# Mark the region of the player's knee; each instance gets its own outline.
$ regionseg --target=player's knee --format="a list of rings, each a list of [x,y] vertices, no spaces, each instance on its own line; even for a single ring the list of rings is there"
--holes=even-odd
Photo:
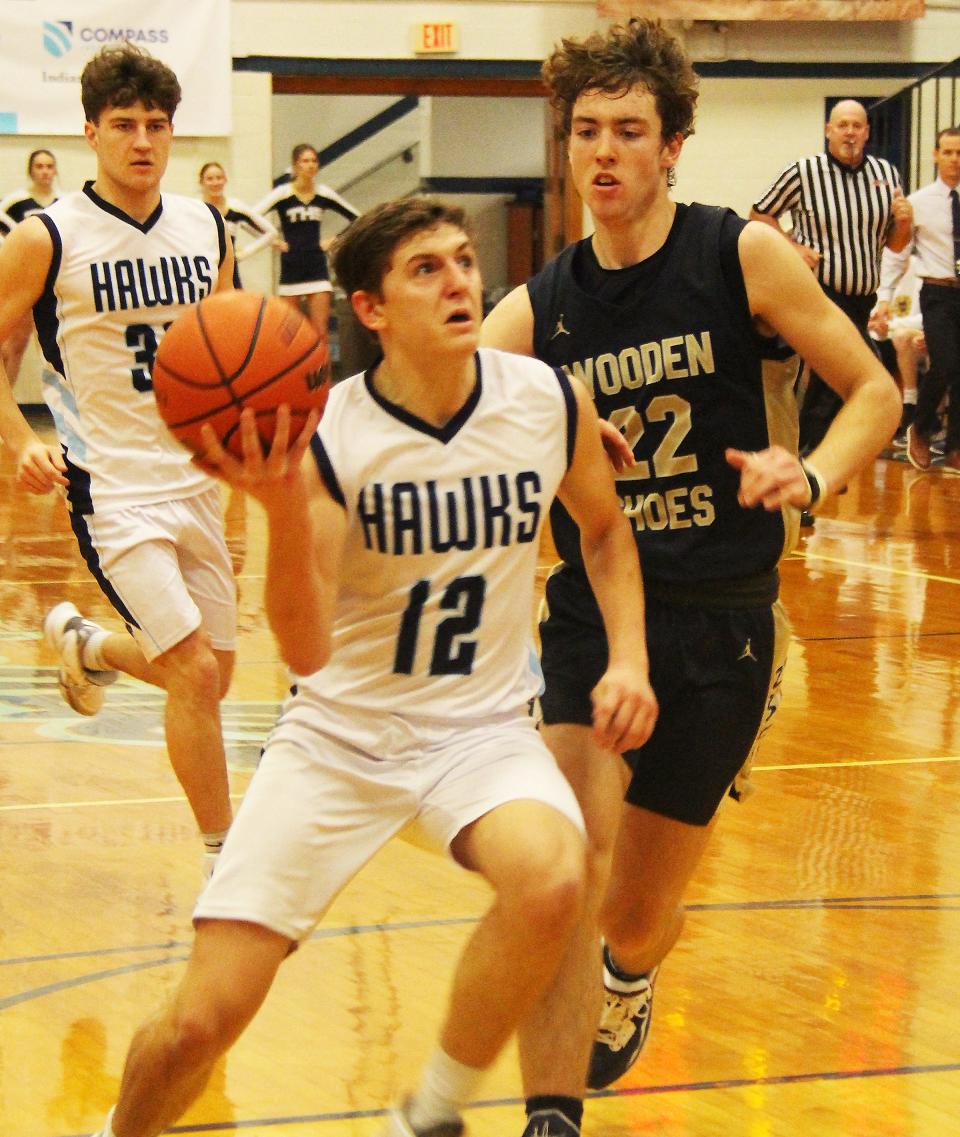
[[[615,841],[616,819],[608,832],[601,833],[597,831],[588,834],[584,851],[587,888],[595,895],[600,894],[605,888],[610,875]]]
[[[215,658],[210,651],[197,654],[192,660],[188,672],[187,679],[198,700],[207,703],[219,703],[221,696],[221,674]]]
[[[195,633],[166,653],[165,663],[168,676],[167,690],[169,694],[208,706],[218,704],[224,692],[224,679],[221,667],[205,636]]]
[[[685,909],[683,905],[658,906],[655,902],[636,905],[605,903],[601,919],[601,930],[606,940],[613,946],[615,955],[618,950],[627,956],[640,956],[658,953],[659,946],[665,941],[676,940],[685,918]]]
[[[182,1008],[171,1018],[166,1035],[166,1046],[169,1060],[174,1068],[199,1069],[214,1062],[229,1046],[236,1034],[236,1028],[229,1013],[223,1013],[211,1005]]]
[[[556,933],[572,928],[578,919],[583,906],[586,889],[586,866],[583,842],[571,825],[570,831],[541,850],[539,855],[531,856],[527,863],[522,887],[514,899],[525,918],[541,929],[550,928]]]

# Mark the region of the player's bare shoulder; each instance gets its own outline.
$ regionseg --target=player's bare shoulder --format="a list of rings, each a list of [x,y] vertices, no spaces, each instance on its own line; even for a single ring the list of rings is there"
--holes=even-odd
[[[4,241],[0,253],[3,261],[19,266],[25,273],[40,274],[44,279],[51,263],[54,249],[53,241],[49,231],[39,216],[30,216],[16,226]],[[42,264],[38,266],[36,262],[37,258],[41,258]]]
[[[53,239],[42,221],[36,216],[27,218],[15,227],[0,247],[0,326],[0,339],[9,333],[8,323],[15,322],[27,312],[42,295],[53,262],[54,252]]]
[[[751,312],[755,318],[776,328],[772,316],[793,300],[795,294],[806,297],[819,290],[812,272],[785,236],[774,231],[770,226],[758,221],[748,221],[741,231],[738,241],[738,252]]]
[[[534,315],[526,285],[520,285],[504,297],[485,319],[481,331],[480,341],[482,346],[489,347],[528,356],[533,354]]]

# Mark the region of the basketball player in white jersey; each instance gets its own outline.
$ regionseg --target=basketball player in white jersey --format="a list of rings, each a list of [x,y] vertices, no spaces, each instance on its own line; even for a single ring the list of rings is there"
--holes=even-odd
[[[564,376],[540,362],[477,349],[482,312],[480,275],[462,211],[431,199],[408,199],[376,208],[356,222],[338,242],[334,266],[359,318],[381,340],[382,362],[334,387],[318,431],[315,417],[288,448],[289,415],[282,409],[270,456],[262,457],[250,417],[243,420],[244,464],[227,455],[206,427],[209,467],[260,500],[268,519],[267,612],[295,683],[225,844],[216,872],[197,903],[194,952],[171,1006],[138,1032],[128,1055],[118,1102],[100,1137],[153,1137],[174,1122],[201,1091],[213,1066],[254,1016],[290,950],[309,935],[335,896],[380,847],[410,821],[465,868],[485,875],[497,895],[460,957],[442,1035],[417,1091],[387,1121],[391,1137],[455,1137],[463,1131],[462,1108],[559,963],[581,907],[584,853],[580,810],[528,714],[540,680],[532,645],[532,607],[540,530],[555,491],[580,521],[584,554],[609,633],[609,664],[594,691],[595,738],[611,750],[649,735],[657,712],[642,659],[643,600],[638,557],[617,500],[592,405]]]
[[[104,49],[87,64],[80,79],[87,139],[97,158],[96,180],[15,227],[0,251],[0,342],[32,308],[42,351],[57,381],[45,391],[59,433],[59,451],[48,449],[24,419],[0,368],[0,434],[16,456],[18,487],[40,494],[62,486],[70,509],[71,524],[86,563],[132,635],[108,632],[80,615],[71,603],[59,603],[46,617],[44,633],[61,658],[60,681],[64,697],[79,714],[95,714],[118,670],[164,688],[168,694],[165,723],[168,754],[203,834],[205,867],[218,850],[232,818],[218,707],[233,669],[236,591],[222,530],[218,486],[194,464],[161,422],[152,393],[151,366],[159,338],[177,314],[217,288],[232,288],[233,258],[219,212],[196,200],[160,194],[181,87],[168,66],[129,45]]]

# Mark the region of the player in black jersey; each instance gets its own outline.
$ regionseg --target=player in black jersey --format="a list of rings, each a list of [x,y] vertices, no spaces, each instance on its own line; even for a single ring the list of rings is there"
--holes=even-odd
[[[38,149],[29,154],[27,170],[30,183],[28,187],[7,194],[0,202],[0,231],[5,236],[25,219],[38,213],[57,200],[56,188],[57,166],[55,156],[48,149]],[[0,354],[7,374],[12,384],[16,382],[33,328],[32,314],[28,313],[5,339],[0,349]]]
[[[900,410],[893,382],[840,310],[828,302],[800,258],[766,225],[744,222],[729,210],[675,204],[669,194],[674,167],[693,125],[698,80],[679,43],[657,22],[637,19],[584,40],[565,39],[544,65],[544,77],[568,136],[571,176],[594,221],[595,234],[564,251],[527,285],[510,293],[486,320],[484,344],[544,358],[589,387],[610,436],[621,434],[631,454],[623,460],[617,486],[640,552],[648,601],[646,618],[652,681],[661,712],[649,743],[615,761],[589,738],[589,693],[607,649],[581,564],[576,528],[558,504],[551,515],[562,563],[546,583],[548,614],[542,625],[544,735],[579,795],[591,843],[594,910],[539,1016],[533,1016],[520,1038],[530,1135],[572,1137],[580,1127],[584,1086],[603,1087],[621,1076],[639,1053],[649,1025],[655,972],[681,932],[684,890],[706,847],[718,806],[743,769],[777,705],[786,631],[778,601],[777,561],[797,538],[798,514],[844,484],[891,438]],[[824,376],[846,404],[805,465],[798,458],[792,356],[784,341]],[[597,925],[605,938],[603,984]]]
[[[331,241],[322,239],[322,224],[325,211],[333,211],[351,223],[359,215],[358,211],[330,187],[314,182],[320,166],[316,149],[302,142],[292,150],[292,181],[279,183],[256,207],[257,212],[266,215],[272,210],[277,213],[283,238],[278,293],[303,310],[320,335],[327,336],[332,290],[325,248]]]

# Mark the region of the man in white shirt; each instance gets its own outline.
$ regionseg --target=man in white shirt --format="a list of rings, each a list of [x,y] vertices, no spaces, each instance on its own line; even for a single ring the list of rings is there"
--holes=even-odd
[[[901,256],[885,248],[881,258],[881,278],[876,309],[871,314],[868,330],[879,347],[881,359],[897,380],[900,387],[903,405],[900,424],[894,437],[894,447],[905,450],[907,429],[913,424],[916,412],[919,373],[927,370],[929,361],[924,337],[919,295],[922,282],[917,273],[917,259],[912,253],[905,269]]]
[[[915,421],[908,431],[907,455],[912,465],[921,470],[929,470],[932,463],[930,440],[938,425],[938,408],[945,392],[949,395],[944,470],[960,474],[960,190],[960,125],[939,131],[933,156],[939,174],[935,181],[910,195],[909,199],[913,206],[913,247],[921,280],[920,303],[930,368],[920,387]],[[909,247],[902,255],[905,270],[909,257]]]

